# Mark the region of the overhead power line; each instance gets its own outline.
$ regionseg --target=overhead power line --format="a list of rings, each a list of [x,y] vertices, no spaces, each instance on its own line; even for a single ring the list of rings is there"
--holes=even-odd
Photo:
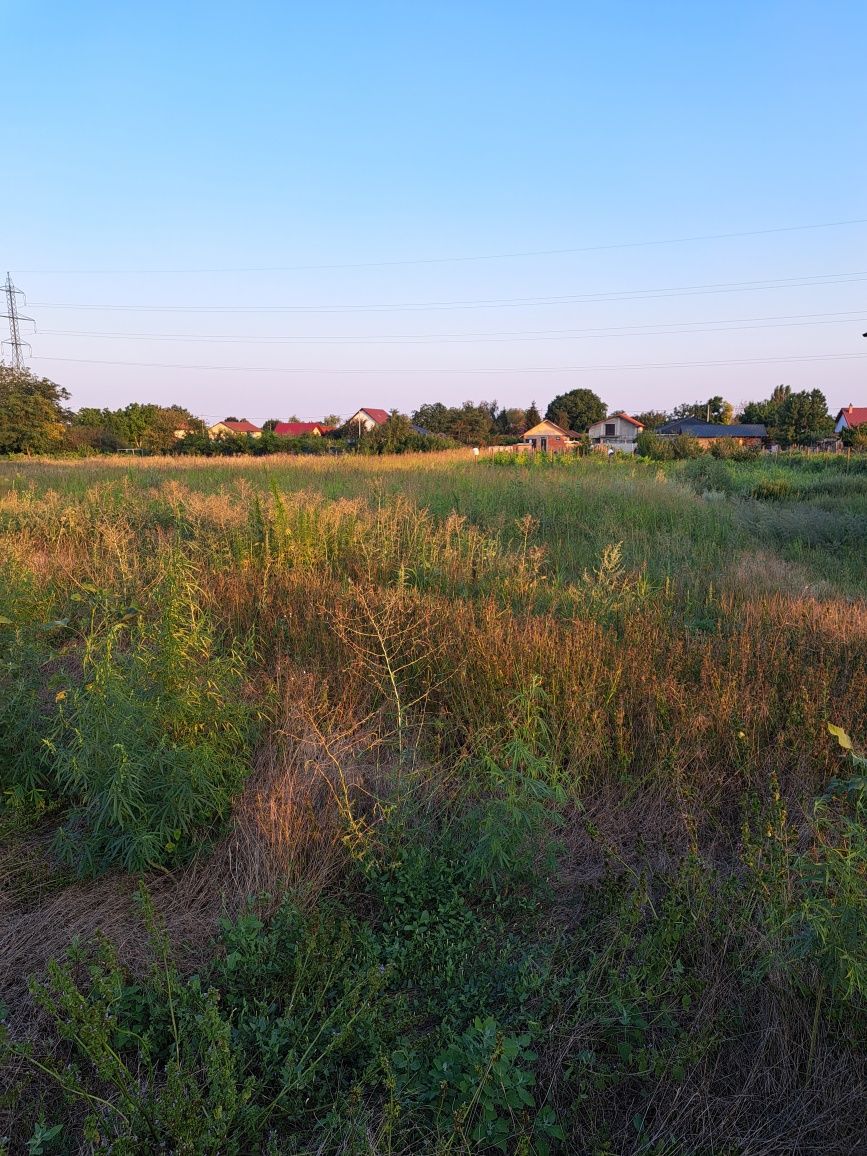
[[[604,364],[491,368],[440,369],[436,368],[372,369],[225,366],[221,365],[198,365],[37,356],[33,360],[81,364],[241,373],[259,373],[289,375],[305,375],[374,376],[419,374],[442,375],[464,375],[522,373],[541,373],[621,371],[761,364],[788,364],[866,359],[867,354],[822,354],[792,357],[772,357],[680,362],[629,364]]]
[[[467,334],[415,336],[314,338],[191,334],[160,334],[64,330],[40,330],[41,336],[59,336],[105,340],[145,341],[217,344],[280,344],[326,346],[365,345],[403,346],[408,345],[457,345],[477,343],[494,344],[583,340],[737,332],[741,331],[851,324],[863,316],[863,311],[850,311],[845,314],[825,315],[829,319],[784,321],[761,320],[753,324],[736,324],[732,322],[682,323],[686,327],[675,328],[670,325],[608,327],[592,330],[544,330],[529,334],[519,332],[503,336],[481,333]]]
[[[33,302],[33,307],[60,309],[171,313],[291,313],[304,314],[459,309],[510,308],[555,305],[583,302],[609,302],[733,292],[739,292],[853,283],[867,279],[867,270],[842,273],[817,274],[788,278],[754,281],[714,283],[643,290],[623,290],[536,297],[417,302],[404,302],[370,305],[359,304],[332,306],[262,305],[195,305],[127,305],[68,302]]]
[[[867,218],[853,219],[747,230],[700,234],[672,238],[606,243],[586,246],[542,249],[455,256],[379,260],[375,261],[274,266],[187,268],[113,269],[25,269],[19,273],[46,275],[103,275],[144,274],[169,275],[173,274],[258,273],[394,267],[479,262],[531,257],[565,255],[702,242],[827,229],[867,224]]]

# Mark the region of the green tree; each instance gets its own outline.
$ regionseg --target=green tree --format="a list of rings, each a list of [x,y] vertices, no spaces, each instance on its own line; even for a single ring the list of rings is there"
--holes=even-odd
[[[37,377],[28,370],[20,370],[6,366],[0,366],[0,453],[44,453],[61,448],[69,414],[62,404],[70,397],[66,390],[48,379]]]
[[[833,420],[828,411],[827,400],[820,389],[790,393],[779,408],[774,434],[783,442],[788,444],[805,445],[831,433],[833,429]]]
[[[121,409],[113,410],[84,407],[72,417],[71,444],[80,445],[80,438],[72,431],[83,431],[83,436],[92,448],[105,452],[111,452],[124,448],[144,449],[153,452],[166,452],[176,447],[178,440],[174,431],[184,430],[191,434],[204,433],[204,424],[181,405],[163,406],[150,403],[132,403]]]
[[[467,400],[457,411],[451,424],[451,428],[446,431],[447,435],[467,445],[487,445],[496,433],[490,409],[486,403],[475,404]]]
[[[778,425],[780,409],[792,393],[791,387],[787,385],[778,385],[773,391],[770,397],[764,401],[747,403],[739,416],[739,420],[748,424],[764,424],[770,430]]]
[[[526,412],[526,424],[525,431],[532,428],[540,423],[542,419],[540,412],[535,401],[532,401]]]
[[[505,436],[521,436],[528,427],[526,411],[520,408],[502,408],[495,418],[495,425],[498,433]]]
[[[434,434],[441,434],[467,445],[487,445],[499,431],[495,422],[496,403],[481,402],[477,404],[467,400],[461,407],[448,407],[439,402],[422,405],[412,415],[412,423]]]
[[[71,416],[71,423],[67,431],[66,440],[69,447],[77,449],[86,447],[103,452],[114,452],[128,445],[120,428],[118,418],[119,411],[114,412],[104,408],[84,407]]]
[[[663,424],[668,420],[668,414],[663,411],[658,411],[650,410],[634,415],[635,419],[640,422],[644,426],[646,430],[652,430],[657,428]]]
[[[359,444],[359,453],[374,455],[392,453],[423,452],[453,448],[456,444],[443,435],[430,436],[418,433],[414,428],[409,418],[393,410],[385,423],[368,432]]]
[[[578,432],[584,432],[594,423],[605,418],[607,411],[606,405],[595,393],[587,389],[575,389],[554,398],[547,407],[545,418],[563,427]]]
[[[673,420],[682,420],[693,418],[714,424],[731,424],[734,417],[734,407],[720,395],[715,395],[704,402],[698,401],[690,403],[683,403],[674,409],[671,416]]]
[[[862,451],[867,450],[867,423],[863,423],[853,428],[847,428],[842,431],[841,437],[844,445],[850,448]]]
[[[445,434],[449,431],[450,415],[453,411],[440,402],[422,404],[412,415],[412,423],[432,432]]]

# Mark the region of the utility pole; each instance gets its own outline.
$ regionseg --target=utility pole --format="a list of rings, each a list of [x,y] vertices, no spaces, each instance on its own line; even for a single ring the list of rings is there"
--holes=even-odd
[[[8,313],[0,315],[9,321],[10,338],[2,342],[2,346],[11,346],[11,365],[17,370],[25,369],[23,350],[25,346],[29,351],[31,347],[28,342],[20,340],[19,321],[23,320],[32,322],[34,318],[19,316],[17,305],[17,294],[23,296],[23,292],[15,287],[11,279],[11,275],[8,271],[4,287]]]

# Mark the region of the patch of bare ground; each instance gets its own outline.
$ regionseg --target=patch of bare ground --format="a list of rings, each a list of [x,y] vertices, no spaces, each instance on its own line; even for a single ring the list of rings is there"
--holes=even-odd
[[[649,790],[640,798],[624,799],[622,789],[607,785],[592,794],[579,808],[568,808],[563,828],[556,833],[561,848],[554,885],[557,902],[555,910],[558,922],[565,927],[580,918],[587,891],[610,878],[623,875],[637,877],[640,872],[662,872],[675,868],[689,851],[694,827],[680,811],[667,793]]]

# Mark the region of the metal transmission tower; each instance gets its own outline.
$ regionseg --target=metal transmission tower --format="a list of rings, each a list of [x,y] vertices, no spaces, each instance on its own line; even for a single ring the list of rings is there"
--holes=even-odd
[[[7,272],[7,276],[4,287],[7,305],[7,313],[0,315],[9,321],[10,338],[0,343],[0,347],[11,347],[11,364],[15,369],[20,370],[25,369],[23,351],[24,347],[32,351],[28,342],[20,340],[19,321],[23,320],[33,322],[33,318],[23,316],[19,314],[17,306],[17,294],[23,296],[23,292],[15,287],[11,278],[11,274]]]

